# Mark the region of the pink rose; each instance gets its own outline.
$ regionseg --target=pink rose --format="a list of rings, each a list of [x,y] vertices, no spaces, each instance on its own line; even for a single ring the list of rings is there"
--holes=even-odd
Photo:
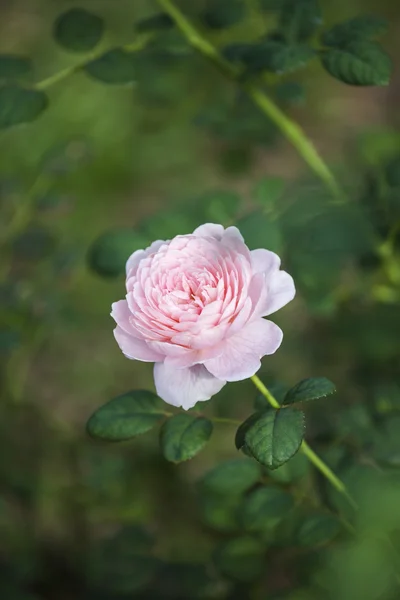
[[[170,241],[155,241],[148,249],[135,251],[127,261],[126,298],[113,304],[111,314],[117,324],[114,335],[124,355],[131,359],[154,363],[154,377],[157,394],[168,403],[187,409],[217,393],[229,381],[243,380],[255,374],[261,366],[260,359],[265,355],[273,354],[281,344],[283,333],[277,325],[263,318],[278,310],[292,300],[296,292],[292,277],[280,269],[280,258],[272,252],[264,249],[249,250],[237,228],[205,223],[191,234],[178,236]]]

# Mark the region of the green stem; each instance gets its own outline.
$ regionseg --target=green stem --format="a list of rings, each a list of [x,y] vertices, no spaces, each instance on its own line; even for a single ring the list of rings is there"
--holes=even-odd
[[[326,464],[310,447],[303,439],[303,441],[300,448],[303,453],[308,459],[339,492],[344,495],[353,508],[358,508],[356,503],[349,493],[345,485]],[[280,409],[280,405],[268,389],[259,378],[256,374],[250,377],[254,384],[267,400],[272,407],[276,409]]]
[[[87,54],[81,61],[62,70],[35,84],[35,89],[40,90],[44,90],[63,80],[82,69],[91,62],[99,58],[109,50],[102,48],[91,53],[89,56]],[[153,38],[154,34],[150,33],[138,37],[134,42],[122,46],[122,49],[128,52],[136,52],[142,50],[149,42]]]
[[[331,171],[319,155],[315,147],[298,124],[287,117],[281,109],[254,83],[240,81],[240,72],[229,62],[224,59],[212,43],[205,39],[179,9],[172,0],[158,0],[161,9],[169,15],[191,46],[208,59],[229,78],[234,80],[240,86],[265,115],[277,126],[296,149],[308,165],[323,182],[332,194],[336,203],[344,202],[344,194]]]

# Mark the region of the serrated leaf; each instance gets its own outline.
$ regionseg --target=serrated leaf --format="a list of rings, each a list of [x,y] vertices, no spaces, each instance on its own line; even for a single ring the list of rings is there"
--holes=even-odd
[[[245,440],[246,446],[256,460],[262,464],[272,469],[279,467],[296,454],[300,447],[304,434],[304,422],[305,418],[303,412],[288,408],[278,410],[272,409],[263,412],[260,416],[248,429],[245,434]]]
[[[215,565],[220,573],[225,576],[236,581],[245,582],[250,582],[260,577],[265,568],[264,559],[264,548],[261,542],[256,539],[249,536],[245,536],[232,539],[222,543],[216,550],[214,554],[214,559]]]
[[[172,462],[181,462],[193,458],[203,447],[207,442],[211,436],[213,428],[212,422],[206,418],[202,417],[196,417],[190,414],[179,414],[170,418],[165,422],[160,431],[160,442],[162,451],[165,458]]]
[[[120,48],[116,48],[107,52],[100,57],[88,63],[84,68],[86,73],[95,79],[107,84],[119,85],[132,83],[136,80],[137,74],[137,54],[134,52],[129,52]]]
[[[321,60],[324,67],[332,76],[341,81],[350,85],[363,86],[384,86],[389,84],[392,70],[392,63],[390,58],[379,45],[371,42],[359,41],[354,41],[341,48],[331,48],[321,52]]]
[[[245,18],[247,10],[244,0],[208,0],[205,10],[201,16],[204,23],[211,29],[223,29],[236,24]]]
[[[36,119],[48,106],[48,98],[43,92],[31,89],[27,89],[16,85],[7,85],[0,88],[0,129],[4,129],[12,126],[30,122]]]
[[[241,232],[244,238],[246,243],[251,250],[259,248],[267,248],[272,251],[276,252],[280,252],[282,248],[282,238],[278,223],[265,214],[261,211],[255,211],[240,219],[235,223]]]
[[[335,517],[330,515],[319,514],[321,515],[311,515],[303,519],[297,532],[296,538],[299,545],[309,547],[316,547],[330,542],[337,536],[340,531],[341,527],[339,520]]]
[[[261,412],[256,412],[246,419],[239,427],[236,433],[235,438],[235,445],[238,450],[243,450],[246,455],[253,456],[247,450],[246,446],[245,437],[247,431],[251,426],[254,423],[260,418]]]
[[[159,13],[146,18],[141,20],[135,23],[135,28],[138,33],[158,32],[168,30],[174,27],[174,22],[172,18],[166,13]]]
[[[290,389],[287,393],[284,399],[284,404],[291,404],[299,402],[309,401],[330,395],[336,392],[336,387],[331,381],[324,377],[318,377],[316,378],[308,378],[301,381]]]
[[[315,32],[322,22],[322,16],[318,0],[282,0],[280,10],[280,14],[278,28],[288,41],[301,41],[309,39]]]
[[[282,194],[284,189],[285,184],[283,179],[279,177],[264,177],[256,183],[252,191],[252,196],[255,202],[268,209],[273,210],[275,204]]]
[[[277,524],[283,518],[284,518],[293,506],[294,502],[293,497],[288,493],[274,486],[264,486],[252,492],[245,498],[239,511],[240,519],[243,526],[248,532],[255,532],[269,528]]]
[[[102,18],[81,8],[73,8],[62,14],[55,20],[53,33],[56,40],[62,47],[71,52],[87,52],[92,50],[100,41],[104,32],[104,22]]]
[[[200,487],[204,492],[208,492],[220,494],[241,494],[254,485],[258,480],[261,474],[260,467],[253,461],[246,459],[232,459],[224,462],[218,465],[204,475],[200,482]]]
[[[154,393],[144,390],[135,390],[118,396],[107,403],[94,412],[87,424],[87,432],[93,437],[103,439],[109,441],[124,441],[146,432],[153,428],[165,415],[164,403]]]
[[[388,24],[385,19],[371,15],[361,15],[337,24],[322,34],[321,39],[324,45],[331,46],[335,46],[340,47],[356,40],[373,40],[387,32]]]
[[[31,73],[33,68],[31,59],[21,56],[10,54],[0,54],[0,81],[15,81],[24,78]]]
[[[125,228],[106,232],[99,237],[91,246],[89,250],[87,259],[89,268],[101,276],[106,277],[116,277],[125,273],[126,263],[131,254],[137,250],[144,248],[148,246],[148,238],[132,229]]]

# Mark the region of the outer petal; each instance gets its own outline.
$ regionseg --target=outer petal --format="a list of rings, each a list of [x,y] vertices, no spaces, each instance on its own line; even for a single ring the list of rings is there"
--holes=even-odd
[[[114,336],[118,344],[124,355],[128,358],[138,360],[145,362],[155,362],[165,359],[162,355],[150,348],[146,342],[128,334],[118,325],[114,330]]]
[[[275,312],[284,306],[292,300],[296,293],[294,282],[292,277],[284,271],[278,271],[272,274],[269,282],[268,280],[268,301],[266,309],[262,316],[267,316]]]
[[[154,378],[157,394],[167,403],[187,410],[191,408],[199,401],[207,400],[222,389],[226,382],[213,377],[204,366],[198,365],[185,369],[175,369],[161,362],[154,364]]]
[[[112,304],[112,309],[111,316],[115,321],[120,328],[126,333],[132,336],[136,337],[140,339],[141,337],[140,333],[133,327],[130,321],[130,318],[132,315],[126,300],[120,300]]]
[[[281,329],[274,323],[270,321],[262,319],[257,319],[245,326],[242,330],[223,342],[224,346],[223,353],[218,357],[209,360],[204,363],[207,369],[216,377],[229,381],[238,381],[248,378],[256,373],[259,369],[261,365],[260,359],[265,355],[273,354],[280,346],[283,336]]]
[[[254,314],[258,316],[267,316],[278,310],[284,306],[294,298],[296,292],[293,278],[287,273],[279,269],[281,262],[279,256],[270,251],[262,249],[256,249],[251,252],[251,260],[254,277],[249,292],[253,300]],[[264,276],[264,284],[260,287],[260,275]]]
[[[271,272],[280,269],[281,261],[279,256],[273,252],[265,249],[256,249],[251,252],[251,260],[253,273],[263,273],[267,274]]]
[[[128,259],[126,265],[126,275],[128,276],[132,275],[132,270],[136,269],[142,259],[155,252],[166,242],[161,240],[155,240],[149,247],[145,249],[140,249],[134,252]]]
[[[223,226],[219,224],[207,223],[198,227],[194,230],[192,235],[199,237],[212,237],[218,240],[221,239],[225,231]]]

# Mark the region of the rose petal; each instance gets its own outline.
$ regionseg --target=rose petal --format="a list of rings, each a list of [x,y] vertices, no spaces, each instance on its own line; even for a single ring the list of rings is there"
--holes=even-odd
[[[114,330],[114,336],[119,346],[123,353],[127,358],[147,362],[153,362],[163,360],[163,356],[154,350],[150,348],[146,342],[137,338],[127,334],[119,325]]]
[[[263,249],[256,249],[251,252],[251,261],[253,273],[263,273],[267,274],[274,270],[278,270],[281,264],[281,260],[279,256],[273,252]]]
[[[268,282],[268,300],[266,310],[262,316],[267,316],[275,312],[290,302],[295,296],[296,292],[293,279],[289,274],[284,271],[278,271],[275,273],[271,274],[271,278]]]
[[[192,235],[199,237],[213,237],[218,240],[220,240],[224,233],[224,227],[219,224],[207,223],[198,227],[194,230]]]
[[[215,377],[229,381],[238,381],[248,378],[256,373],[259,369],[261,365],[260,359],[265,355],[272,354],[277,350],[281,343],[283,336],[281,329],[273,322],[263,319],[257,319],[249,323],[240,331],[231,337],[222,342],[223,348],[223,352],[219,357],[209,360],[204,363],[206,367]]]
[[[226,382],[213,377],[203,365],[198,365],[185,369],[175,369],[164,363],[157,362],[154,366],[154,378],[157,394],[167,403],[187,410],[193,407],[197,402],[207,400],[222,389]]]

